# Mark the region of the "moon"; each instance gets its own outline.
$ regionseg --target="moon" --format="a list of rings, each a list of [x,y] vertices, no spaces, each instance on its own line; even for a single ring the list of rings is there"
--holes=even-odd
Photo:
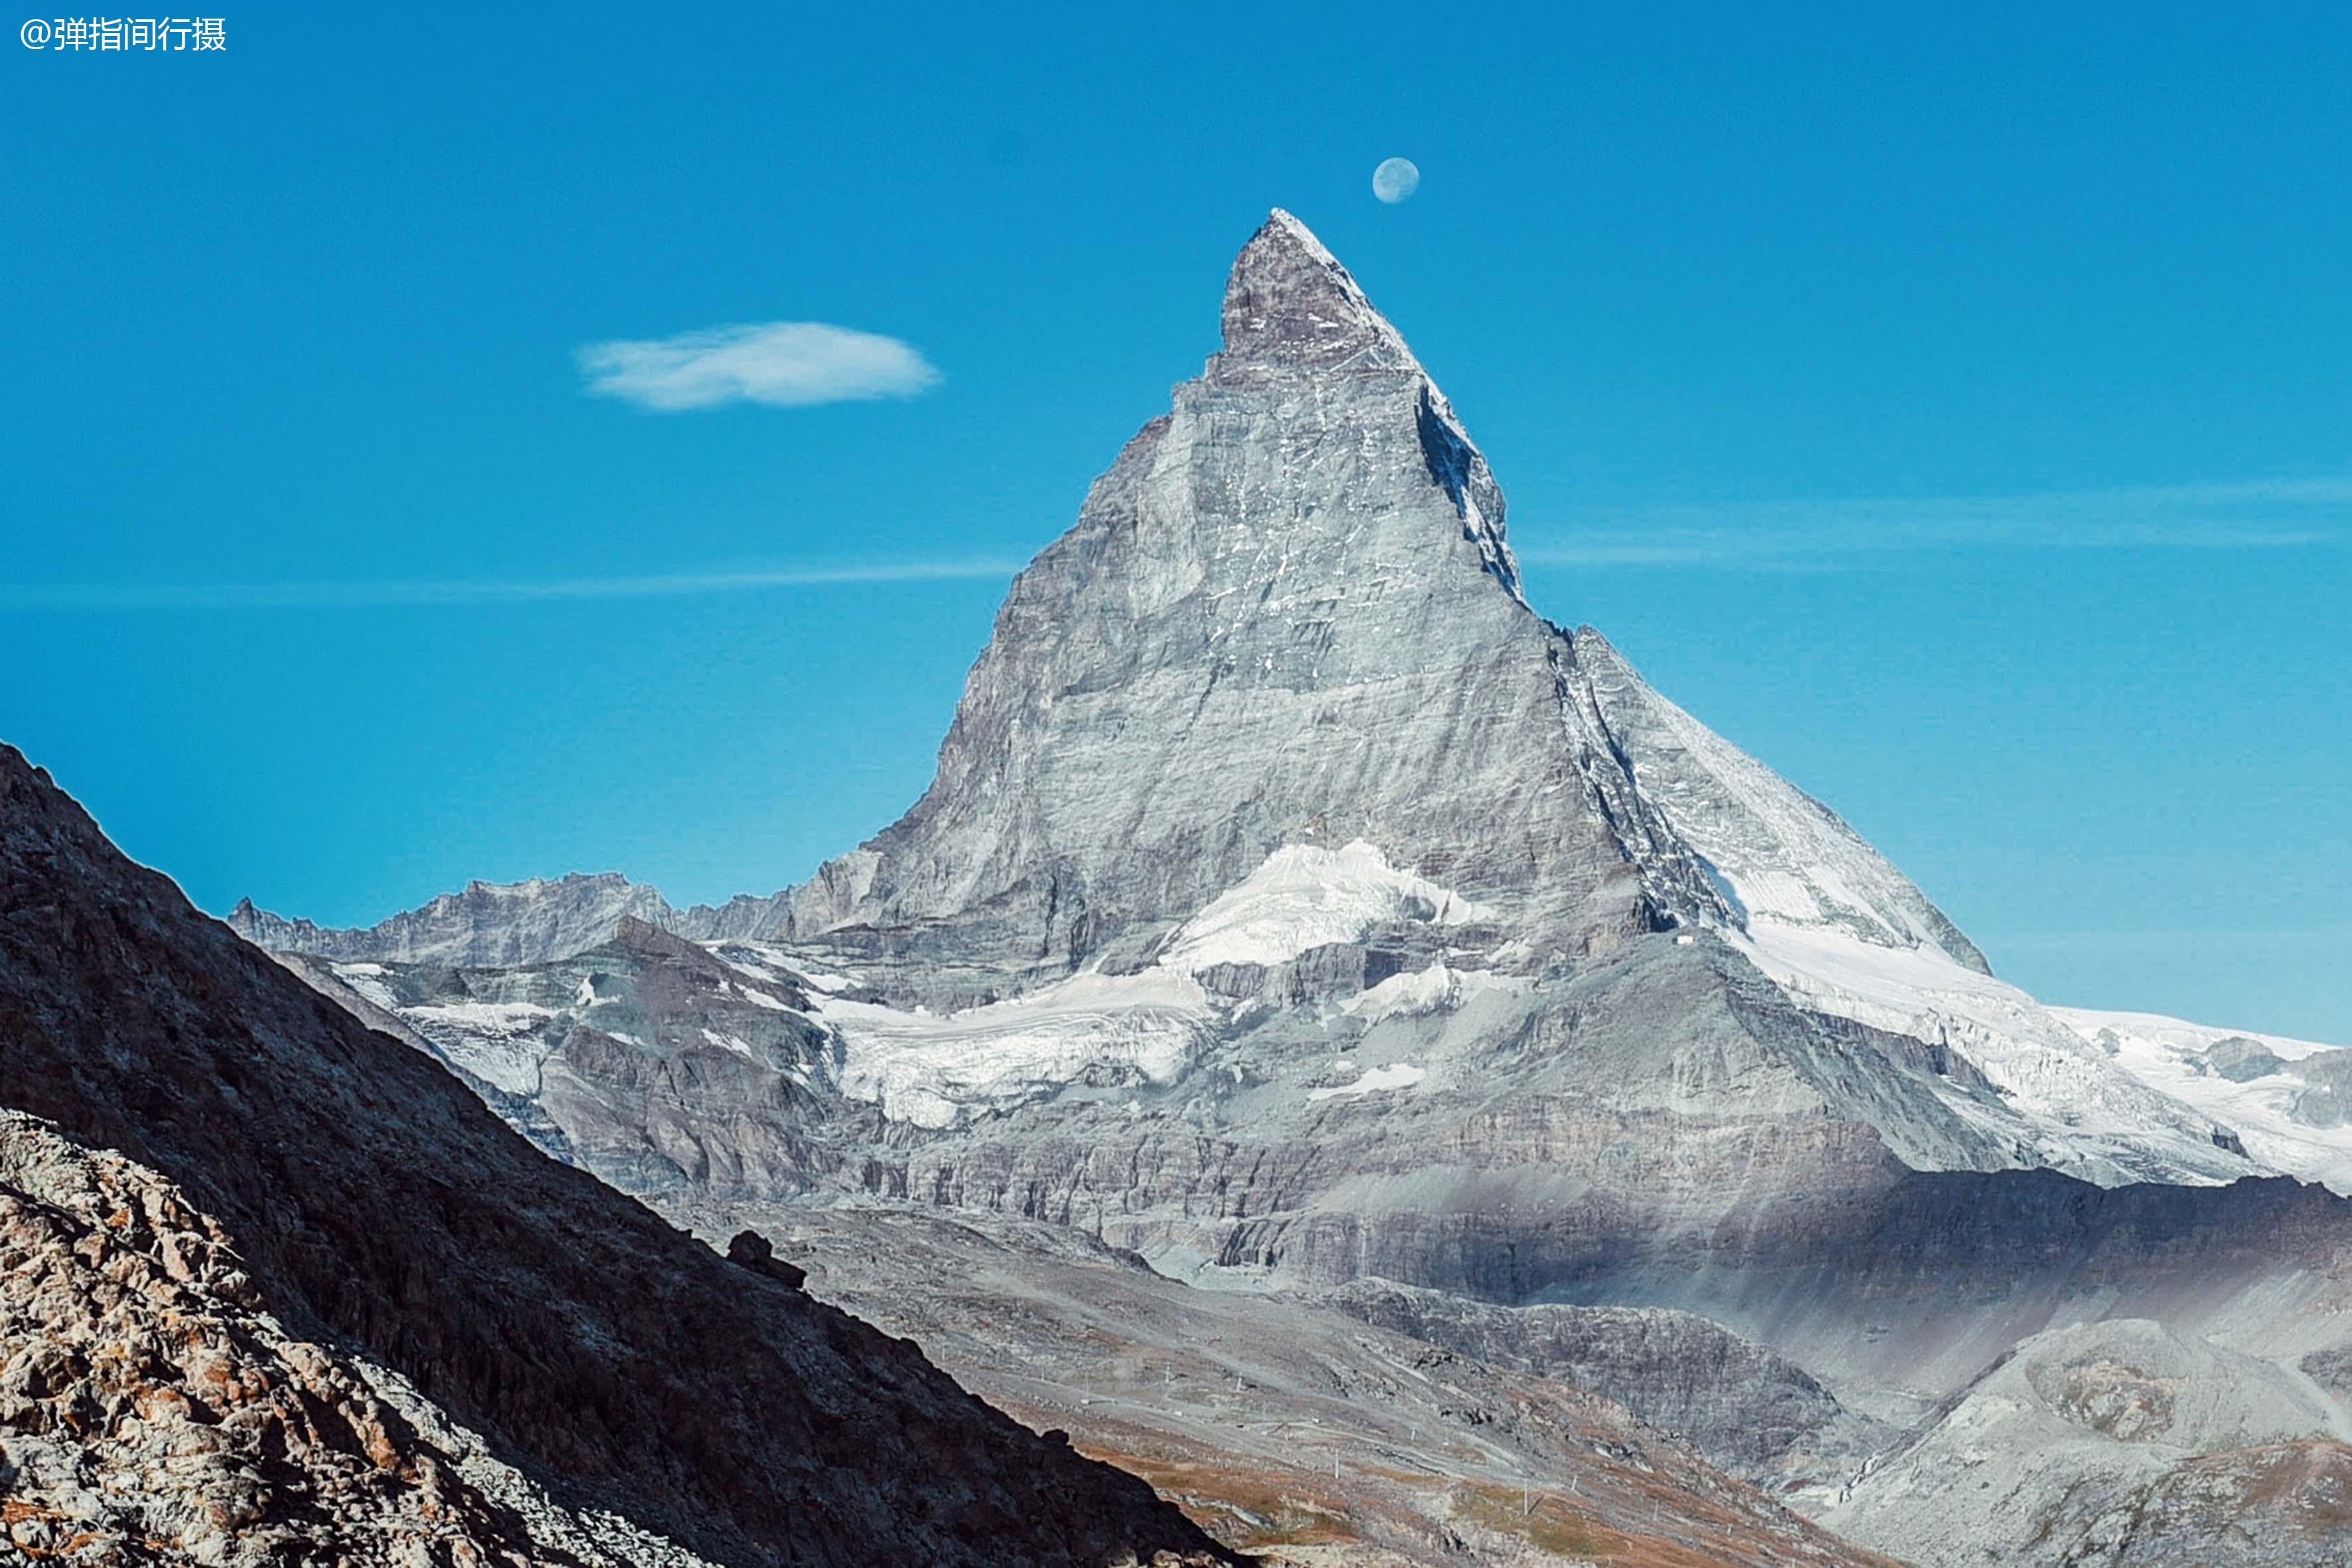
[[[1372,190],[1378,200],[1388,205],[1400,204],[1412,195],[1418,188],[1421,177],[1420,171],[1413,163],[1404,157],[1390,157],[1381,162],[1372,174]]]

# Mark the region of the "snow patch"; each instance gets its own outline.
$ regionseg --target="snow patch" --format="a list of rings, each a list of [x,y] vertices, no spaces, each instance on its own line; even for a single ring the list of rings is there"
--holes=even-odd
[[[1370,1069],[1352,1083],[1345,1086],[1319,1088],[1307,1092],[1307,1100],[1315,1102],[1335,1098],[1361,1096],[1369,1093],[1414,1088],[1426,1078],[1426,1069],[1406,1063],[1396,1063]]]
[[[1933,943],[1896,948],[1832,923],[1797,925],[1759,919],[1745,932],[1726,935],[1801,1006],[1948,1047],[1975,1065],[2001,1093],[2000,1112],[1954,1088],[1942,1095],[1954,1113],[1997,1131],[2025,1134],[2023,1153],[2035,1163],[2106,1185],[2144,1180],[2220,1184],[2263,1170],[2215,1145],[2210,1114],[2129,1072],[2019,988],[1965,965]]]
[[[1206,1041],[1211,1016],[1206,993],[1187,974],[1156,969],[1126,977],[1087,973],[1021,997],[942,1016],[828,997],[818,1004],[819,1018],[837,1030],[845,1045],[840,1089],[848,1098],[879,1103],[886,1118],[935,1130],[954,1127],[969,1118],[1051,1098],[1074,1084],[1172,1083],[1190,1065]]]
[[[1371,1026],[1390,1017],[1426,1016],[1458,1008],[1473,994],[1483,990],[1513,988],[1517,983],[1487,970],[1463,971],[1440,963],[1419,971],[1395,974],[1339,1004],[1339,1011]]]
[[[699,1031],[703,1038],[709,1044],[756,1061],[756,1054],[750,1045],[736,1036],[719,1032],[704,1027]]]
[[[1244,881],[1218,897],[1177,930],[1160,962],[1188,974],[1219,963],[1279,964],[1318,946],[1362,940],[1377,923],[1408,920],[1451,925],[1494,918],[1494,912],[1419,876],[1392,868],[1377,847],[1360,839],[1334,851],[1308,844],[1279,847]]]

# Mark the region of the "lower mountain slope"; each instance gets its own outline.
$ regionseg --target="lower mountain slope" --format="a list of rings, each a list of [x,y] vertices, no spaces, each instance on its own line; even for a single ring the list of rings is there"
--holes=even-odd
[[[1141,1482],[1037,1437],[961,1391],[911,1347],[722,1258],[586,1173],[541,1155],[427,1056],[371,1029],[187,903],[165,879],[124,860],[83,812],[12,749],[0,747],[0,1101],[160,1174],[235,1247],[257,1302],[292,1336],[373,1357],[531,1477],[723,1563],[1100,1563],[1211,1545]]]
[[[1725,1475],[1706,1446],[1664,1435],[1583,1381],[1376,1326],[1324,1300],[1191,1289],[1066,1227],[1013,1218],[869,1205],[820,1209],[721,1203],[671,1194],[659,1206],[709,1237],[751,1226],[777,1237],[814,1291],[921,1343],[970,1386],[1037,1426],[1067,1429],[1074,1445],[1147,1476],[1226,1541],[1281,1564],[1388,1568],[1608,1562],[1632,1568],[1714,1568],[1804,1561],[1843,1568],[1890,1565],[1804,1521],[1770,1497],[1779,1470],[1742,1482]],[[1714,1397],[1727,1422],[1785,1410],[1782,1379],[1765,1377],[1723,1388]]]
[[[535,995],[534,1037],[559,1040],[639,997],[684,994],[649,964],[709,973],[691,1026],[642,1034],[627,1081],[667,1084],[666,1106],[633,1140],[605,1135],[574,1156],[679,1215],[756,1211],[770,1232],[825,1246],[878,1202],[938,1212],[924,1264],[882,1274],[839,1266],[827,1285],[903,1322],[951,1322],[972,1296],[942,1235],[1016,1219],[1066,1227],[1218,1295],[1305,1294],[1439,1348],[1604,1393],[1734,1472],[1895,1556],[1913,1550],[1896,1502],[1832,1516],[1837,1499],[1948,1416],[1947,1403],[2021,1343],[2080,1321],[2134,1317],[2230,1352],[2181,1375],[2352,1361],[2352,1202],[2286,1178],[2105,1185],[2020,1164],[2033,1154],[1999,1086],[1938,1042],[1801,1007],[1724,936],[1654,934],[1548,974],[1498,974],[1462,947],[1493,941],[1476,911],[1365,855],[1302,856],[1183,925],[1160,961],[946,1015],[890,1007],[840,952],[719,942],[687,957],[645,944],[609,944],[583,963],[463,973],[395,964],[327,966],[383,994],[449,1060],[488,1052],[486,997]],[[730,1136],[692,1087],[723,984],[805,1008],[788,1016],[725,991],[724,1006],[816,1030],[803,1100],[741,1110],[794,1151],[764,1193],[720,1158],[678,1157],[676,1127]],[[1092,1311],[1074,1290],[1045,1304],[1005,1305],[979,1345],[942,1339],[960,1371],[1024,1366]],[[2095,1444],[2053,1446],[2051,1466],[2110,1473]],[[2058,1564],[2063,1554],[2036,1548],[2000,1561]],[[2208,1142],[2219,1169],[2250,1163]],[[1082,1433],[1083,1415],[1039,1415]]]
[[[1871,1537],[1922,1568],[1966,1568],[2021,1562],[2096,1563],[2105,1568],[2200,1568],[2221,1561],[2247,1568],[2332,1568],[2345,1562],[2352,1518],[2352,1421],[2306,1374],[2141,1319],[2117,1318],[2036,1334],[1959,1394],[1927,1425],[1843,1489],[1822,1517],[1837,1527]]]

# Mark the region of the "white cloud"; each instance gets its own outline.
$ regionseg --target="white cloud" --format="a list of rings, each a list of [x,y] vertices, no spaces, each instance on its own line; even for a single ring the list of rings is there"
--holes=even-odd
[[[2343,546],[2352,542],[2352,479],[2126,488],[2023,496],[1779,501],[1738,506],[1657,505],[1595,512],[1571,528],[1522,528],[1514,542],[1518,559],[1533,565],[1744,565],[1820,570],[1902,552],[1979,548],[2258,550]]]
[[[587,345],[577,352],[590,394],[621,398],[650,410],[678,411],[742,402],[787,406],[917,395],[939,383],[941,374],[911,345],[894,338],[823,323],[784,321],[712,328],[652,341],[614,341]]]

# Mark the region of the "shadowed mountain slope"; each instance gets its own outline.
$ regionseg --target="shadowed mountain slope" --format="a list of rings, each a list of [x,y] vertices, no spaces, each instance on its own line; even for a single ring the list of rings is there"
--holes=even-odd
[[[508,1458],[730,1563],[1103,1563],[1127,1554],[1202,1550],[1206,1541],[1139,1481],[1039,1439],[959,1389],[912,1347],[728,1262],[586,1173],[544,1158],[427,1056],[371,1030],[188,904],[164,878],[124,860],[80,809],[12,749],[0,747],[0,1100],[163,1173],[226,1230],[274,1313],[299,1333],[354,1343],[490,1439]]]

